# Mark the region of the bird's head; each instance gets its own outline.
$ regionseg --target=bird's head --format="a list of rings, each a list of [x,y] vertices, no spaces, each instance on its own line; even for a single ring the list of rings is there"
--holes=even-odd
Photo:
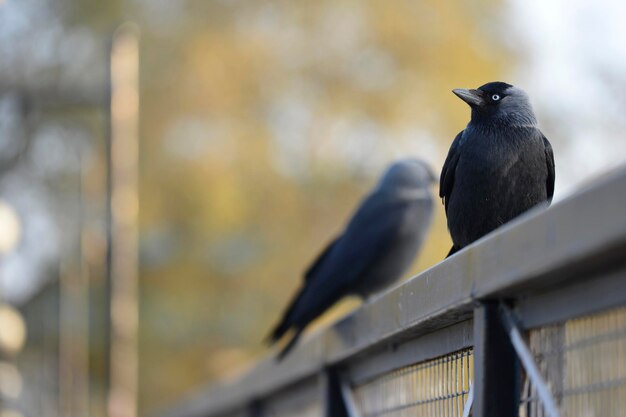
[[[404,189],[414,189],[427,187],[432,183],[436,181],[436,177],[428,164],[422,160],[411,158],[398,160],[387,169],[380,182],[378,188],[382,190],[389,191]]]
[[[536,125],[536,120],[527,94],[521,89],[503,82],[490,82],[476,89],[454,89],[453,93],[467,103],[472,108],[472,122],[489,121],[500,121],[514,125],[525,126],[527,125],[532,126]]]

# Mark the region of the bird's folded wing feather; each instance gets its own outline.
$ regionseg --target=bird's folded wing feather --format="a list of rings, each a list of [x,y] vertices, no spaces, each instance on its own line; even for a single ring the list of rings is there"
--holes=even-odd
[[[439,195],[443,200],[446,211],[447,213],[448,201],[454,185],[455,173],[460,154],[461,139],[463,134],[462,130],[455,138],[451,146],[443,166],[440,178],[440,186]]]
[[[554,193],[555,177],[555,171],[554,156],[552,147],[550,143],[542,133],[543,142],[545,147],[545,153],[547,168],[547,196],[549,201],[551,201]]]

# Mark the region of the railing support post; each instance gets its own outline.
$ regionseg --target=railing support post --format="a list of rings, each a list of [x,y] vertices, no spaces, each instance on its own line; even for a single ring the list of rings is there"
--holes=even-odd
[[[509,337],[500,319],[499,305],[497,301],[486,301],[474,310],[474,382],[475,393],[473,412],[473,417],[488,417],[517,416],[519,411],[520,371],[518,359],[515,351],[510,342]]]
[[[333,369],[325,369],[322,375],[323,398],[324,406],[324,417],[352,417],[346,407],[344,400],[339,373]]]

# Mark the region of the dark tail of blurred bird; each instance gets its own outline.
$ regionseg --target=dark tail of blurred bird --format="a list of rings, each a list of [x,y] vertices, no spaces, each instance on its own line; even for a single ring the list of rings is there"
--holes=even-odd
[[[281,350],[276,357],[276,361],[281,361],[291,350],[299,339],[301,335],[302,331],[302,329],[296,329],[295,332],[287,344]]]
[[[291,329],[293,325],[291,322],[291,313],[293,309],[300,297],[299,293],[288,307],[281,321],[277,324],[266,338],[265,341],[269,346],[275,343],[280,339]],[[293,347],[301,335],[302,329],[295,328],[295,333],[285,347],[281,350],[277,356],[278,361],[282,360]]]
[[[291,327],[287,321],[284,318],[272,331],[266,338],[265,341],[268,344],[273,344],[283,337],[287,333]],[[302,329],[295,329],[295,332],[287,344],[280,351],[276,357],[277,360],[280,361],[288,354],[295,345],[299,338],[302,332]]]
[[[446,257],[447,258],[451,256],[457,252],[458,252],[459,249],[457,247],[453,246],[452,247]]]
[[[289,329],[289,325],[283,317],[283,320],[273,328],[273,330],[266,336],[264,340],[266,344],[271,345],[280,339]]]

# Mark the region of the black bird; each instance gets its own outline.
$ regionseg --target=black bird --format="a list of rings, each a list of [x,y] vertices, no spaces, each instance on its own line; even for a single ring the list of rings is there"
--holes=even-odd
[[[554,190],[555,172],[553,151],[549,142],[537,127],[537,122],[526,93],[520,89],[504,82],[490,82],[476,89],[454,89],[454,93],[471,107],[471,119],[465,130],[459,133],[453,141],[440,176],[440,196],[443,200],[447,217],[448,226],[453,242],[449,256],[538,204],[551,202]]]
[[[294,330],[292,338],[279,354],[277,359],[282,359],[295,344],[304,328],[344,296],[355,295],[365,298],[395,282],[412,263],[430,226],[433,207],[433,198],[430,187],[435,178],[430,169],[425,163],[411,158],[394,163],[386,172],[374,190],[363,200],[345,229],[321,254],[305,273],[304,283],[287,309],[282,319],[269,336],[270,343],[275,342],[290,330]]]

